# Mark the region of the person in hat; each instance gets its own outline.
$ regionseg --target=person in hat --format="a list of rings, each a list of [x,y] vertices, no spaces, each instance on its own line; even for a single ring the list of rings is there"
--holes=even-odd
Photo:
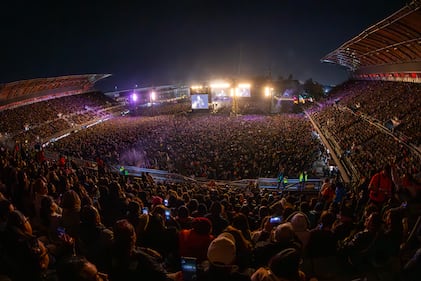
[[[236,264],[236,245],[234,236],[227,232],[223,232],[210,243],[207,253],[207,256],[209,264],[207,268],[202,272],[198,273],[198,280],[208,281],[212,280],[225,281],[231,280],[234,281],[250,281],[250,277],[248,275],[240,273]]]
[[[235,239],[233,235],[226,232],[224,232],[217,237],[209,246],[207,254],[209,260],[211,264],[219,266],[229,266],[234,264],[236,259],[236,252]]]

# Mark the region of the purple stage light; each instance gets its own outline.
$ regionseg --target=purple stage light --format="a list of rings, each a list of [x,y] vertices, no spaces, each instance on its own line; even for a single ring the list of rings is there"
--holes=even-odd
[[[138,99],[138,97],[136,93],[133,93],[131,97],[133,102],[136,102]]]

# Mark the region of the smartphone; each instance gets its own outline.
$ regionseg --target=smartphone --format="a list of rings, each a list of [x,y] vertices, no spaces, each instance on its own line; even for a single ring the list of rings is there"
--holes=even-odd
[[[142,214],[148,215],[149,213],[149,211],[147,207],[144,207],[142,210]]]
[[[403,202],[402,202],[401,206],[402,208],[406,208],[407,206],[407,202],[405,201]]]
[[[65,228],[63,227],[57,227],[57,235],[60,237],[66,234]]]
[[[168,199],[164,199],[164,206],[166,206],[167,208],[168,204]]]
[[[181,267],[183,278],[184,281],[196,281],[197,279],[197,259],[193,257],[181,257]]]
[[[280,216],[276,216],[278,217],[271,217],[269,221],[271,224],[280,224],[282,221],[282,217]]]
[[[170,216],[171,213],[170,210],[165,210],[165,217],[167,221],[169,221],[171,217]]]

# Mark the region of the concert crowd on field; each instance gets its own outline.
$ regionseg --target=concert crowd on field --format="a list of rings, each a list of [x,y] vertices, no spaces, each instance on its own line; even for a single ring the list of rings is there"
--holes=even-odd
[[[302,169],[311,172],[313,162],[317,160],[323,149],[318,139],[312,135],[312,129],[308,121],[301,116],[295,115],[263,116],[250,116],[230,117],[216,115],[192,117],[168,115],[144,118],[119,117],[91,128],[82,133],[73,135],[54,144],[51,148],[59,153],[73,157],[94,160],[99,157],[108,163],[159,169],[194,177],[202,177],[214,179],[234,180],[261,177],[277,177],[279,164],[285,166],[285,173],[296,178]]]
[[[339,177],[326,177],[319,194],[295,193],[282,189],[268,190],[260,188],[252,180],[245,188],[211,182],[200,184],[193,182],[157,182],[147,173],[135,178],[111,172],[103,166],[94,171],[68,161],[68,157],[95,159],[101,156],[103,161],[147,166],[199,177],[234,179],[276,176],[280,170],[291,177],[304,170],[312,172],[311,164],[326,153],[303,116],[245,116],[234,118],[215,116],[160,116],[144,118],[117,118],[53,144],[63,154],[55,161],[47,160],[40,149],[20,143],[14,147],[1,146],[0,185],[0,273],[2,280],[184,280],[190,275],[182,270],[180,257],[194,257],[197,264],[197,280],[350,280],[357,277],[381,280],[419,280],[421,257],[421,227],[418,219],[420,207],[420,162],[407,147],[368,126],[361,117],[336,104],[323,107],[311,117],[330,133],[344,153],[363,172],[361,181],[349,186],[344,184]],[[356,96],[364,87],[357,84],[341,91]],[[371,82],[360,82],[369,88]]]

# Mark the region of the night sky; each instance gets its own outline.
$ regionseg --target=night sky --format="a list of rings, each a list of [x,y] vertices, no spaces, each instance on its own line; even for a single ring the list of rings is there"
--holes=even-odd
[[[271,74],[275,77],[292,75],[299,80],[312,79],[324,84],[337,84],[346,80],[346,70],[339,66],[320,63],[321,58],[372,25],[390,15],[405,5],[408,0],[324,0],[232,1],[184,1],[180,0],[162,1],[66,1],[17,1],[1,1],[0,30],[1,37],[0,68],[0,83],[36,78],[76,74],[109,73],[114,75],[98,83],[98,87],[104,91],[134,87],[153,86],[171,83],[192,83],[218,78],[237,78]]]

